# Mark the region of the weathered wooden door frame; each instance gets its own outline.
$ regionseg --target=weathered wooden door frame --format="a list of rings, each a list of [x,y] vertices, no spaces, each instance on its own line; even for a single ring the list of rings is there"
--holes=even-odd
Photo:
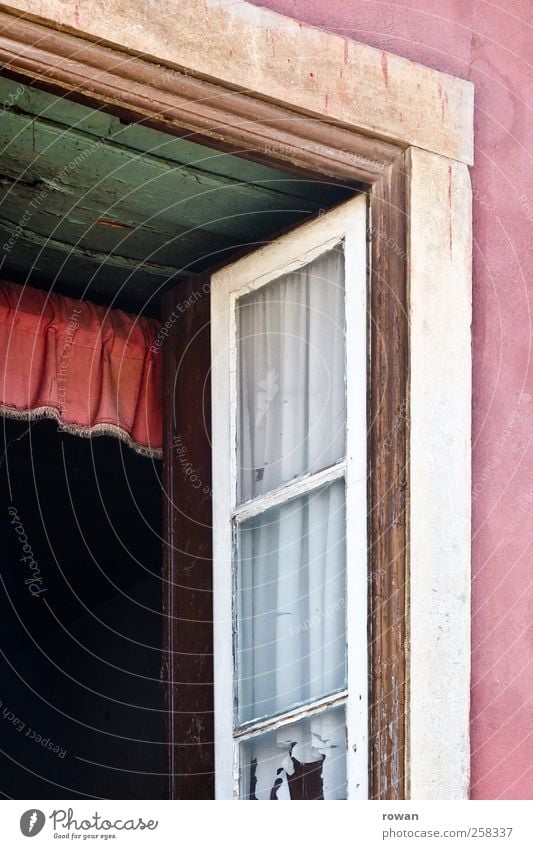
[[[417,185],[424,181],[424,168],[437,174],[437,192],[441,191],[440,163],[448,163],[450,217],[459,208],[459,226],[469,219],[463,164],[409,146],[401,135],[391,140],[390,120],[385,135],[335,120],[318,110],[312,114],[280,100],[273,102],[250,91],[242,93],[222,80],[203,79],[200,72],[179,70],[97,42],[92,38],[52,28],[50,22],[25,19],[6,10],[0,12],[0,61],[7,70],[134,121],[141,119],[151,126],[308,177],[337,180],[361,186],[369,195],[371,260],[369,287],[369,586],[370,606],[369,635],[371,680],[370,729],[371,754],[370,781],[372,798],[401,799],[411,795],[408,750],[418,763],[424,735],[413,740],[409,677],[409,596],[414,599],[409,577],[410,469],[415,471],[418,500],[427,479],[409,454],[410,382],[413,370],[410,343],[414,257],[435,251],[419,225],[413,236],[413,166]],[[209,599],[210,581],[205,535],[192,533],[186,551],[165,558],[165,610],[169,614],[165,648],[171,680],[177,682],[170,692],[171,713],[169,759],[173,798],[210,796],[212,784],[205,777],[213,768],[210,724],[198,724],[198,713],[211,707],[209,641],[205,619],[195,614],[198,598]],[[209,403],[207,387],[177,387],[181,407],[200,414]],[[188,332],[208,338],[208,298],[187,312]],[[204,521],[209,513],[208,498],[194,508],[189,493],[182,504],[190,519]],[[468,257],[464,250],[454,261],[455,224],[449,223],[450,262],[460,263],[468,277]],[[183,586],[183,574],[202,559],[202,578],[187,591]],[[174,434],[168,430],[165,447],[166,464],[176,462]],[[166,519],[170,538],[183,529],[175,515]],[[187,649],[201,646],[203,665],[191,660]],[[424,712],[424,697],[416,686],[416,716]],[[209,486],[209,460],[203,460],[204,485]],[[439,199],[435,226],[442,230],[449,225],[441,220]],[[419,420],[425,429],[427,412],[421,399]],[[415,598],[421,609],[426,596],[424,587]],[[179,335],[173,332],[177,355],[181,356]],[[425,377],[416,378],[417,393],[423,390]],[[176,433],[185,426],[183,421],[176,423]],[[468,427],[461,411],[463,431]]]

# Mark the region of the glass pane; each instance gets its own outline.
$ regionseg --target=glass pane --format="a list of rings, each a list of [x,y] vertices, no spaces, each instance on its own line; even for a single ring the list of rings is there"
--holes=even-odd
[[[237,345],[239,388],[239,404],[237,442],[239,475],[239,501],[246,500],[269,491],[307,472],[313,472],[333,464],[345,455],[345,320],[344,297],[344,255],[342,245],[321,256],[300,270],[286,275],[239,299],[237,310]]]
[[[346,677],[345,600],[345,485],[343,478],[241,524],[238,537],[237,610],[238,718],[241,723],[283,712],[292,707],[330,694],[345,687]]]
[[[338,708],[261,735],[240,744],[241,798],[255,800],[327,800],[346,799],[346,740],[344,708]]]

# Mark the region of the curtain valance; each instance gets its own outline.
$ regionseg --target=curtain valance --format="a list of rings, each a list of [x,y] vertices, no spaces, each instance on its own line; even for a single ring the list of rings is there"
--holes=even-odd
[[[155,342],[161,328],[158,321],[112,309],[0,280],[0,414],[24,419],[55,418],[63,430],[83,436],[106,434],[118,436],[139,453],[160,457],[162,446],[162,398],[161,353]]]

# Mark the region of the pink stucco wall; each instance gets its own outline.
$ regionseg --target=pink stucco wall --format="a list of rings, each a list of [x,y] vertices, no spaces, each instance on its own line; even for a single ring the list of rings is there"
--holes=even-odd
[[[476,162],[472,172],[474,196],[474,240],[473,503],[472,798],[533,799],[533,597],[532,572],[533,452],[530,436],[533,414],[533,370],[531,364],[531,300],[533,268],[533,79],[532,66],[533,8],[531,0],[506,0],[500,3],[469,0],[254,0],[262,5],[293,17],[473,81],[476,87]]]

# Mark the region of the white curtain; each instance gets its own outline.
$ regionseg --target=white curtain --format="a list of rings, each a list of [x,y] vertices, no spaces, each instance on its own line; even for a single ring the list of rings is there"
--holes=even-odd
[[[240,418],[238,437],[241,500],[246,500],[267,492],[296,477],[334,464],[345,454],[345,342],[343,245],[339,245],[299,270],[286,275],[239,299],[238,335]],[[238,589],[238,638],[239,714],[242,722],[282,712],[297,704],[317,699],[345,686],[345,481],[338,481],[266,512],[239,528]]]
[[[344,259],[343,246],[339,245],[298,271],[286,275],[241,298],[238,303],[239,406],[238,439],[238,458],[240,470],[239,496],[242,501],[267,492],[307,472],[314,472],[331,465],[343,457],[345,449],[345,362]]]
[[[242,524],[239,533],[238,594],[238,641],[239,719],[243,722],[280,713],[305,702],[313,701],[344,687],[346,657],[345,634],[345,487],[342,479]]]

